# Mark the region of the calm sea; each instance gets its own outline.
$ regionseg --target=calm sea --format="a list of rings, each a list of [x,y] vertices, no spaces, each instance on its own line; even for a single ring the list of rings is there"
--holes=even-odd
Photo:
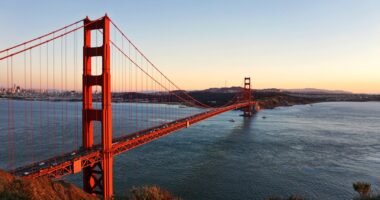
[[[272,196],[288,196],[295,193],[310,199],[352,199],[355,194],[351,184],[356,181],[370,182],[376,191],[380,188],[380,102],[356,103],[333,102],[277,108],[272,110],[263,110],[251,118],[240,117],[240,111],[232,111],[205,121],[118,156],[114,159],[114,185],[116,196],[124,196],[132,186],[157,185],[184,199],[262,199]],[[4,169],[7,164],[7,114],[6,101],[0,101],[0,147],[1,165]],[[76,117],[68,119],[64,127],[75,137]],[[42,145],[32,147],[39,152],[38,156],[49,156],[48,146]],[[64,179],[81,186],[81,174],[68,177]],[[68,115],[75,113],[76,103],[69,103],[68,108]],[[75,140],[67,139],[65,144],[75,149]],[[24,141],[26,147],[28,142],[27,136],[15,136]],[[17,121],[27,118],[15,115]],[[35,133],[34,139],[44,138]],[[24,130],[17,130],[20,135]],[[60,135],[57,129],[56,138]],[[26,155],[19,153],[21,158]],[[26,104],[20,101],[20,105]],[[34,106],[38,107],[37,101]]]

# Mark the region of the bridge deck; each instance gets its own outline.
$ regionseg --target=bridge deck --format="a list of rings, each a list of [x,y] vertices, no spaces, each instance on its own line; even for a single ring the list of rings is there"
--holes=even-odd
[[[43,176],[48,176],[54,178],[58,178],[66,175],[80,172],[84,168],[92,165],[96,163],[101,162],[102,158],[101,149],[101,145],[99,144],[94,146],[90,150],[82,149],[35,163],[12,170],[11,173],[17,176],[22,176],[32,178]],[[246,102],[238,103],[228,106],[218,108],[177,120],[161,125],[113,139],[113,146],[112,151],[113,155],[117,155],[132,149],[179,130],[186,128],[192,124],[199,122],[206,119],[228,111],[248,106],[248,105],[252,105],[256,102]]]

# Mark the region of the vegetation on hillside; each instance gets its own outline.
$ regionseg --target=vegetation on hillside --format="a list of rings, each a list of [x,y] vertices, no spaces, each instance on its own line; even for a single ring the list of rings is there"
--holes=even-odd
[[[134,187],[130,190],[127,198],[125,199],[130,200],[180,200],[180,198],[173,195],[168,191],[157,186],[143,186],[141,187]]]
[[[376,194],[372,192],[371,185],[370,183],[364,182],[357,182],[353,183],[353,188],[359,195],[359,197],[353,199],[356,200],[380,200],[380,194]]]
[[[20,177],[15,177],[8,173],[0,170],[0,199],[9,200],[49,200],[53,199],[72,200],[82,199],[87,200],[94,200],[98,198],[85,192],[81,189],[77,187],[72,184],[61,181],[54,181],[46,177],[33,179],[28,179]]]

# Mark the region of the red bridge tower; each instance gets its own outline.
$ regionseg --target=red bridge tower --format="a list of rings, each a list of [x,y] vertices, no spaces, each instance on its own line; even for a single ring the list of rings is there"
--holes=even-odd
[[[244,100],[247,101],[251,102],[252,100],[251,80],[250,78],[251,77],[245,77],[244,80],[243,97]],[[248,106],[243,108],[243,116],[246,117],[251,117],[253,114],[253,105],[251,104]]]
[[[103,195],[103,199],[113,199],[113,159],[111,150],[112,148],[112,119],[111,96],[110,58],[110,27],[109,29],[110,20],[107,15],[100,20],[90,21],[87,17],[84,21],[85,26],[84,29],[83,67],[83,111],[82,115],[83,131],[83,148],[90,149],[93,147],[93,121],[101,121],[101,128],[102,148],[101,152],[103,160],[83,169],[83,187],[86,192],[93,194]],[[102,91],[101,105],[101,109],[95,109],[92,105],[92,86],[100,86]],[[91,31],[100,29],[103,34],[103,42],[102,46],[96,47],[91,47]],[[102,57],[102,75],[92,75],[91,73],[92,57]]]

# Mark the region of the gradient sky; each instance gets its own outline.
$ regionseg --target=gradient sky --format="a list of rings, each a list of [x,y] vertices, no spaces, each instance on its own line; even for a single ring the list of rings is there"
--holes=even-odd
[[[183,1],[179,0],[99,1],[92,0],[68,1],[29,1],[10,0],[1,2],[0,13],[2,28],[0,32],[0,50],[55,29],[84,17],[97,18],[107,13],[159,68],[183,89],[200,89],[225,86],[242,85],[243,76],[251,76],[254,80],[254,88],[304,88],[339,89],[357,92],[380,93],[380,0],[263,0],[259,1],[249,0],[203,0]]]

